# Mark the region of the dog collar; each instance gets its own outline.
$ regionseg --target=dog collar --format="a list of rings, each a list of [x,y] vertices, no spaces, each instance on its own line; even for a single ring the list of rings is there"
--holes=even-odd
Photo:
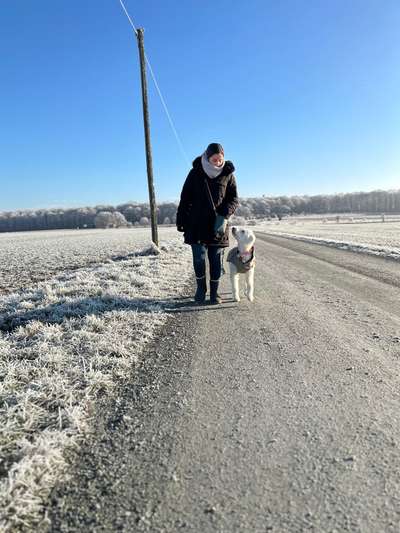
[[[242,253],[241,254],[238,248],[238,255],[242,262],[244,263],[250,260],[253,254],[254,247],[253,246],[250,250]]]

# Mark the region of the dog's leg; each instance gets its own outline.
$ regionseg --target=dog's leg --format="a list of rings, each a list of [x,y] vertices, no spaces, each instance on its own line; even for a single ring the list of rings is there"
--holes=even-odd
[[[248,294],[249,287],[248,282],[248,275],[247,272],[244,278],[245,280],[245,284],[244,293],[247,298]]]
[[[249,301],[252,302],[254,301],[254,268],[252,268],[247,272],[246,273],[246,295]]]
[[[238,302],[240,301],[239,290],[239,275],[236,268],[232,263],[230,266],[230,275],[231,281],[232,295],[234,300]]]

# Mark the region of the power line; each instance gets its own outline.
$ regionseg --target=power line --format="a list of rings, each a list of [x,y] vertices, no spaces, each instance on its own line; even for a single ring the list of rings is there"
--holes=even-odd
[[[133,29],[136,35],[137,35],[137,31],[126,9],[124,4],[123,4],[122,0],[119,0],[122,7]]]
[[[173,122],[165,101],[163,97],[152,68],[146,54],[145,55],[145,59],[150,71],[150,73],[163,106],[166,113],[167,117],[176,139],[179,147],[181,151],[187,165],[190,166],[190,162]],[[136,35],[137,35],[137,30],[122,0],[119,0],[120,3]]]
[[[151,75],[157,90],[160,98],[165,110],[167,116],[179,146],[183,155],[188,166],[190,166],[189,158],[188,157],[186,153],[182,143],[176,130],[169,112],[163,97],[160,90],[152,69],[151,65],[146,56],[145,56],[147,64],[148,64]]]

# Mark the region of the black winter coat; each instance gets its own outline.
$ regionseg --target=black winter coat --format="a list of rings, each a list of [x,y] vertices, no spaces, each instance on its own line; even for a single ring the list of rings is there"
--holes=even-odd
[[[228,219],[235,211],[238,205],[238,198],[236,180],[233,174],[235,167],[231,161],[226,161],[220,175],[215,178],[209,178],[203,169],[200,156],[193,161],[193,167],[190,171],[183,186],[177,212],[176,225],[179,231],[184,231],[184,243],[189,244],[200,243],[227,248],[229,244],[228,226],[223,237],[216,238],[214,234],[214,225],[216,216],[204,181],[207,180],[216,209],[217,213]]]

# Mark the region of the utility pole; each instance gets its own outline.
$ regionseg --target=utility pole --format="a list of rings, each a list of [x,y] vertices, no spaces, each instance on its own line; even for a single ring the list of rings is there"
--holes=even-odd
[[[151,217],[152,240],[157,247],[158,245],[158,240],[157,219],[155,193],[153,179],[152,156],[150,136],[149,111],[148,106],[146,71],[143,34],[145,30],[141,28],[137,30],[137,34],[140,60],[143,108],[144,128],[145,137],[147,170],[148,182],[149,198]]]

